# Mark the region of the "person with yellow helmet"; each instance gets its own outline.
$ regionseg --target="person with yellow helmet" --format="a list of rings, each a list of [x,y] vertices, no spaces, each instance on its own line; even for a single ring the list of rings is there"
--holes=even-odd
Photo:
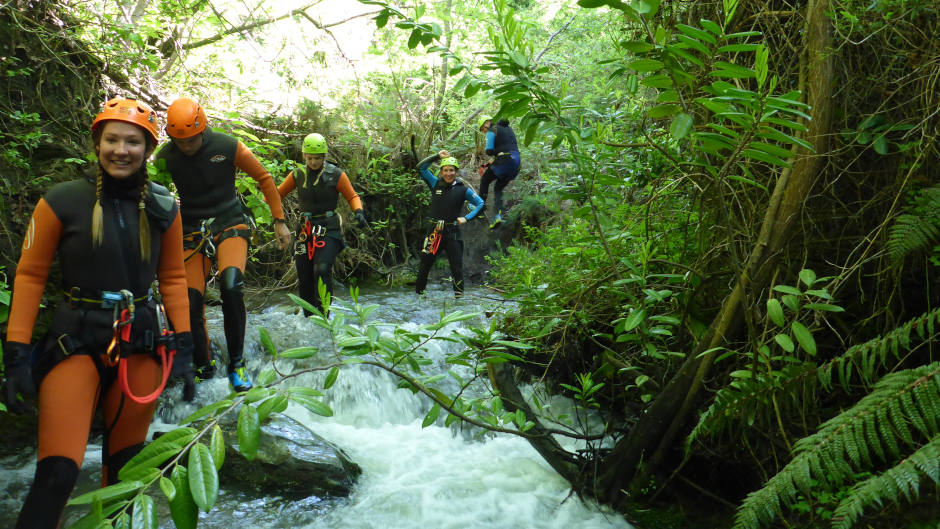
[[[205,327],[204,300],[205,287],[214,261],[217,265],[228,356],[228,379],[235,391],[246,391],[252,387],[243,358],[246,311],[243,292],[244,277],[252,220],[246,213],[235,185],[237,171],[243,171],[256,181],[261,189],[274,219],[274,230],[279,248],[286,249],[291,241],[277,188],[271,176],[247,147],[234,137],[208,128],[206,113],[200,104],[190,98],[180,98],[172,103],[167,112],[166,132],[171,139],[157,152],[157,160],[163,160],[178,192],[187,252],[185,262],[190,304],[190,317],[195,343],[194,359],[199,379],[213,378],[215,372]]]
[[[173,345],[161,338],[176,337],[176,353],[185,372],[190,368],[192,349],[183,258],[181,217],[176,203],[167,189],[148,180],[146,161],[157,146],[157,116],[150,106],[134,99],[114,98],[105,104],[92,123],[91,130],[97,161],[94,176],[56,184],[42,196],[32,213],[15,276],[6,343],[2,351],[5,368],[4,398],[10,411],[24,411],[17,394],[39,393],[38,459],[33,480],[15,526],[19,529],[55,529],[79,474],[96,409],[102,413],[106,430],[102,446],[102,485],[117,484],[119,469],[141,450],[161,392],[172,369]],[[46,337],[31,352],[30,341],[53,260],[57,255],[61,270],[63,296]],[[160,283],[156,293],[150,288],[155,279]],[[163,303],[154,301],[157,291]],[[154,336],[161,340],[155,349]]]
[[[515,134],[509,124],[508,120],[500,119],[496,125],[492,124],[493,118],[489,116],[480,117],[478,128],[485,136],[485,154],[494,157],[492,161],[482,166],[480,189],[480,196],[485,202],[488,195],[490,184],[495,182],[494,188],[495,200],[495,215],[490,226],[492,230],[502,222],[503,204],[503,189],[518,175],[521,162],[521,156],[519,151]]]
[[[352,209],[359,228],[364,228],[368,226],[361,199],[353,188],[347,175],[342,169],[325,160],[328,150],[326,140],[320,133],[310,133],[303,139],[302,150],[305,165],[290,172],[277,189],[282,199],[296,188],[302,209],[301,220],[296,232],[295,266],[297,271],[300,297],[315,308],[323,310],[323,303],[319,295],[319,283],[322,282],[331,300],[333,291],[332,268],[337,256],[344,247],[340,218],[335,211],[340,193]],[[310,316],[310,312],[304,309],[305,315]]]
[[[425,240],[419,264],[416,285],[416,293],[423,294],[426,288],[429,272],[441,249],[446,253],[450,268],[455,296],[462,297],[464,290],[463,265],[463,243],[460,227],[480,213],[484,204],[483,200],[464,182],[457,177],[459,169],[459,162],[444,149],[437,154],[428,157],[418,164],[419,173],[430,189],[432,195],[430,207],[430,216],[431,230]],[[430,165],[440,160],[440,178],[434,176],[429,169]],[[459,216],[466,201],[474,206],[466,216]]]

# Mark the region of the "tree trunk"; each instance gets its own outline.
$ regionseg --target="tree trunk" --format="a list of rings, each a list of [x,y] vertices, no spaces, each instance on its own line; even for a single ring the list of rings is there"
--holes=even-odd
[[[807,124],[808,130],[806,136],[817,154],[796,151],[792,169],[784,171],[776,183],[766,210],[759,237],[731,293],[727,296],[705,335],[648,410],[600,466],[604,471],[599,478],[600,489],[594,492],[604,501],[618,504],[623,498],[619,492],[629,487],[632,493],[646,485],[651,475],[668,455],[675,450],[675,439],[686,426],[689,416],[699,405],[698,395],[718,352],[703,353],[729,341],[740,327],[745,301],[765,289],[780,252],[793,235],[795,223],[800,217],[802,206],[823,164],[823,156],[827,151],[826,136],[830,128],[832,84],[831,26],[825,14],[830,0],[810,0],[807,9],[804,51],[809,82],[805,91],[812,118]]]

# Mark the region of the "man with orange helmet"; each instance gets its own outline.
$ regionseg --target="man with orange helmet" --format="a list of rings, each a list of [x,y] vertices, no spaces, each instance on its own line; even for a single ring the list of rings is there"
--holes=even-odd
[[[276,185],[268,172],[246,146],[234,137],[208,128],[206,113],[200,104],[190,98],[179,98],[168,109],[166,131],[171,140],[157,152],[157,160],[163,160],[179,195],[186,253],[185,263],[190,305],[190,320],[195,343],[194,360],[199,378],[206,379],[214,377],[214,364],[211,360],[204,311],[204,292],[213,262],[217,264],[228,354],[228,378],[235,391],[246,391],[252,387],[246,372],[243,356],[246,313],[243,292],[243,283],[252,219],[246,213],[235,185],[237,170],[244,171],[259,184],[274,219],[274,229],[279,248],[286,249],[291,241]]]
[[[166,188],[149,181],[145,162],[157,146],[157,114],[144,102],[116,97],[106,103],[90,127],[98,160],[94,176],[56,184],[38,202],[31,218],[16,273],[3,356],[5,367],[4,398],[12,412],[24,406],[17,394],[39,393],[38,459],[34,479],[18,518],[16,528],[53,529],[57,526],[82,464],[96,408],[103,414],[106,430],[102,445],[103,485],[116,484],[120,468],[142,448],[159,396],[171,370],[172,354],[166,355],[171,331],[162,315],[166,314],[176,331],[177,355],[186,357],[183,365],[188,372],[192,351],[179,209]],[[63,299],[57,307],[48,333],[31,354],[30,340],[54,256],[61,265]],[[163,305],[157,304],[151,285],[157,278]]]

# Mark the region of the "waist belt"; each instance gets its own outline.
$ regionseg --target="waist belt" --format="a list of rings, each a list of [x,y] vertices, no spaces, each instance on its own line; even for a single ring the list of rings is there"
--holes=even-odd
[[[437,225],[439,223],[443,223],[443,226],[459,226],[459,225],[458,221],[447,221],[435,219],[428,219],[428,222],[433,225]]]
[[[335,211],[330,210],[323,213],[315,214],[308,212],[303,212],[302,215],[305,218],[311,219],[322,218],[328,218],[336,215]]]
[[[110,309],[122,301],[122,296],[120,292],[112,291],[90,290],[84,290],[79,287],[73,287],[64,291],[64,297],[70,308],[91,308]],[[141,302],[151,298],[149,293],[134,298],[135,303]]]

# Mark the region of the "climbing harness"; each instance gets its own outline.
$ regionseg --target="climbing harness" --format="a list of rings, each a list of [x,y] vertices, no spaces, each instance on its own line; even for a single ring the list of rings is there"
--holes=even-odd
[[[131,343],[131,329],[134,321],[135,309],[133,294],[129,290],[123,289],[118,294],[120,299],[114,300],[113,311],[113,333],[111,341],[108,346],[104,362],[109,367],[118,366],[118,382],[124,395],[138,404],[148,404],[156,400],[163,391],[168,381],[176,351],[174,332],[170,328],[169,321],[162,301],[156,299],[155,308],[159,333],[157,340],[156,351],[161,363],[162,377],[161,383],[155,391],[148,395],[142,396],[134,395],[128,383],[127,370],[127,361],[132,350]]]
[[[445,221],[439,219],[435,224],[433,231],[426,237],[423,251],[424,253],[434,255],[438,252],[441,241],[443,237],[443,233]]]
[[[315,225],[310,221],[310,216],[306,216],[304,223],[300,232],[297,237],[297,242],[295,252],[298,255],[307,254],[307,259],[313,261],[316,248],[322,248],[326,245],[326,241],[319,239],[326,235],[327,231],[326,227],[319,224]]]
[[[216,255],[216,247],[214,243],[210,226],[214,222],[215,218],[204,219],[200,222],[199,231],[189,233],[183,236],[184,241],[188,249],[193,250],[184,260],[188,260],[198,253],[202,253],[210,259]]]

